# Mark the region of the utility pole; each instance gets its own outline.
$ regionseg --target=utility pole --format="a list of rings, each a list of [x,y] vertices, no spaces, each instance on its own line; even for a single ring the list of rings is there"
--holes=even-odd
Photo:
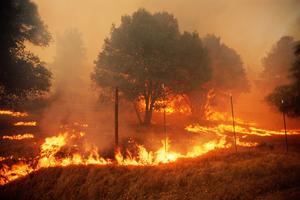
[[[234,111],[233,108],[233,101],[232,94],[230,94],[231,109],[232,116],[233,128],[234,138],[235,152],[237,152],[236,138],[235,125]]]
[[[164,136],[165,146],[164,144],[165,148],[165,156],[167,153],[167,137],[166,122],[166,101],[165,88],[163,83],[162,85],[163,92],[164,102]]]
[[[118,87],[116,87],[115,92],[115,147],[114,151],[115,149],[115,154],[119,151],[118,132],[118,109],[119,105],[118,92]]]
[[[281,102],[283,107],[282,115],[283,113],[283,120],[285,135],[285,140],[286,148],[286,152],[288,152],[288,144],[287,135],[286,124],[286,120],[284,108],[284,101],[282,98]]]
[[[166,123],[166,109],[164,106],[164,132],[165,146],[165,153],[167,153],[167,138]]]

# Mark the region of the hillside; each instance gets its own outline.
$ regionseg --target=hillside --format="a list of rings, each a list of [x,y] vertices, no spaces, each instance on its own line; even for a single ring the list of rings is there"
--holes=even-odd
[[[148,167],[90,166],[72,166],[64,168],[50,168],[41,170],[21,179],[1,187],[0,190],[0,199],[117,199],[297,199],[300,195],[300,153],[291,153],[287,154],[273,151],[259,151],[258,150],[235,154],[227,152],[212,152],[205,156],[195,159],[184,159],[173,163],[152,167]]]

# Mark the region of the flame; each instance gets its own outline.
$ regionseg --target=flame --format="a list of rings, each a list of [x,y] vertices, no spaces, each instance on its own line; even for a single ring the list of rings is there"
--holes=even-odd
[[[168,138],[167,137],[166,143],[163,139],[162,143],[162,147],[157,150],[156,152],[148,151],[146,149],[143,145],[137,145],[138,150],[138,154],[136,157],[132,156],[130,152],[127,151],[127,156],[124,158],[120,151],[117,151],[115,157],[119,165],[134,165],[138,166],[149,165],[157,165],[163,163],[167,163],[176,161],[179,158],[185,157],[185,156],[179,153],[174,152],[170,151],[170,142]]]
[[[240,141],[240,138],[237,138],[236,143],[238,146],[247,147],[254,147],[258,145],[258,143],[256,142],[250,142]]]
[[[167,114],[178,113],[189,115],[191,114],[191,110],[189,106],[186,102],[185,98],[187,98],[183,95],[172,95],[174,96],[170,97],[166,100],[158,100],[156,101],[156,105],[159,105],[160,108],[156,111],[160,112],[164,112],[164,107]],[[140,96],[140,100],[138,106],[140,111],[145,109],[145,101],[142,96],[141,98]]]
[[[85,165],[92,164],[97,164],[101,165],[110,163],[111,161],[100,157],[96,150],[92,150],[87,158],[82,157],[79,153],[75,153],[65,158],[59,158],[55,155],[67,144],[67,140],[73,138],[74,136],[75,135],[68,136],[70,135],[66,132],[62,133],[57,136],[50,137],[45,139],[45,141],[41,146],[40,158],[38,162],[38,169],[41,168],[50,167],[61,166],[76,165],[81,164]],[[79,132],[79,136],[82,137],[85,135],[81,132]]]
[[[212,127],[209,127],[201,126],[198,124],[191,124],[193,125],[189,125],[184,129],[190,132],[199,133],[209,133],[222,134],[226,132],[231,132],[234,130],[233,129],[232,125],[220,124],[216,126]],[[244,127],[237,125],[235,127],[236,132],[239,134],[253,135],[262,136],[266,136],[283,135],[285,134],[284,130],[279,131],[269,130],[254,127],[248,126],[250,127]],[[299,130],[287,130],[287,134],[290,135],[296,135],[300,134]]]
[[[25,176],[32,172],[33,170],[33,168],[29,165],[25,163],[21,162],[17,164],[10,167],[4,164],[0,170],[1,177],[0,180],[0,185],[3,185],[20,177]]]
[[[32,121],[26,122],[21,121],[19,122],[14,123],[14,126],[37,126],[37,122],[36,121]]]
[[[47,137],[41,145],[39,155],[32,159],[19,159],[19,161],[11,166],[3,164],[0,170],[0,186],[18,178],[29,174],[42,168],[55,167],[63,167],[71,165],[113,165],[113,164],[125,166],[131,165],[136,166],[153,166],[165,163],[175,162],[179,159],[186,158],[192,158],[197,157],[216,149],[231,148],[233,142],[232,138],[228,139],[226,133],[234,131],[231,125],[225,123],[232,120],[227,114],[215,112],[207,115],[208,119],[214,119],[223,120],[226,122],[215,126],[209,127],[202,126],[198,124],[194,124],[186,126],[185,130],[189,132],[207,134],[215,134],[214,139],[204,143],[199,143],[192,145],[188,151],[184,153],[178,152],[171,148],[171,141],[168,139],[161,141],[162,145],[156,150],[148,150],[142,145],[138,144],[134,144],[136,148],[135,152],[126,151],[123,153],[119,148],[115,153],[115,162],[109,159],[99,156],[97,148],[85,150],[80,149],[84,146],[77,143],[80,139],[86,136],[85,128],[89,125],[76,122],[71,125],[73,126],[65,125],[60,126],[64,131],[59,132],[56,136]],[[255,127],[250,123],[246,123],[241,120],[235,128],[238,135],[236,142],[238,146],[251,147],[258,145],[254,142],[248,142],[243,139],[248,135],[268,136],[279,135],[283,135],[284,131],[279,131],[267,130]],[[33,134],[13,136],[3,136],[3,139],[15,138],[26,138],[25,135],[29,138],[33,138]],[[167,112],[175,112],[176,105],[171,103],[170,110],[166,109]],[[296,134],[300,134],[298,130],[288,130],[287,134],[291,135]],[[0,157],[0,162],[3,162],[8,158]]]
[[[10,167],[4,164],[0,170],[0,185],[3,185],[20,177],[25,176],[32,172],[36,171],[42,168],[54,167],[58,166],[63,167],[71,165],[110,165],[114,163],[110,159],[106,159],[100,156],[95,148],[88,152],[88,156],[84,156],[79,152],[66,151],[68,153],[63,153],[66,148],[70,145],[72,139],[84,137],[85,133],[79,132],[77,134],[66,132],[57,134],[57,136],[47,137],[44,142],[40,147],[40,154],[34,159],[26,161],[21,160],[20,162],[15,164]],[[116,163],[114,164],[129,166],[127,165],[142,166],[149,166],[160,165],[158,164],[173,162],[180,158],[187,158],[199,156],[212,150],[219,148],[227,148],[231,146],[230,144],[226,144],[225,136],[218,139],[200,145],[196,145],[191,148],[191,151],[185,154],[179,153],[171,150],[170,140],[169,139],[161,141],[163,145],[156,151],[149,151],[142,145],[136,144],[137,150],[136,157],[130,152],[128,150],[124,156],[121,151],[117,151],[115,155]],[[77,146],[75,144],[71,147]],[[1,161],[5,160],[4,157]]]
[[[14,117],[24,117],[28,116],[28,113],[24,112],[16,112],[8,110],[0,110],[0,115],[6,115]]]
[[[24,133],[26,134],[21,134],[9,136],[6,135],[2,137],[2,139],[15,140],[17,140],[30,139],[34,138],[34,135],[30,133]]]

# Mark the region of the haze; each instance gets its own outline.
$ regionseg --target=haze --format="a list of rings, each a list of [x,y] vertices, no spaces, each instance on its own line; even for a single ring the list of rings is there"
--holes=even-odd
[[[77,28],[82,34],[83,41],[87,51],[87,62],[90,66],[87,69],[91,70],[95,59],[102,46],[104,38],[108,36],[112,23],[119,24],[121,16],[126,14],[130,15],[139,8],[143,7],[152,12],[161,11],[166,11],[173,14],[178,20],[181,31],[185,30],[190,31],[197,31],[202,36],[209,33],[213,33],[221,37],[222,41],[237,51],[241,56],[247,69],[259,70],[261,65],[261,59],[265,54],[280,37],[284,35],[289,35],[299,38],[299,32],[296,31],[300,26],[300,0],[203,0],[199,1],[193,0],[117,0],[110,1],[98,0],[53,0],[49,1],[41,0],[33,0],[37,5],[41,17],[47,25],[53,36],[54,40],[48,48],[29,47],[47,63],[51,63],[54,58],[56,47],[55,38],[62,33],[68,28]]]

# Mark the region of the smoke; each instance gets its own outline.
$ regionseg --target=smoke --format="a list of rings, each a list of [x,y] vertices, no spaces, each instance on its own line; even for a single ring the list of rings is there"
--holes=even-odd
[[[93,63],[101,49],[104,40],[109,34],[112,23],[119,24],[122,15],[131,14],[139,8],[143,7],[151,12],[166,11],[173,14],[178,20],[181,31],[185,30],[190,31],[197,31],[202,38],[208,34],[215,34],[219,36],[226,45],[233,49],[240,55],[245,67],[250,85],[251,93],[241,95],[237,100],[234,95],[235,105],[237,116],[244,117],[252,121],[260,121],[263,125],[268,124],[276,124],[277,127],[281,127],[281,118],[280,113],[269,119],[268,114],[276,113],[264,102],[264,97],[268,94],[257,91],[253,86],[263,68],[261,60],[278,40],[285,35],[293,36],[298,40],[300,32],[299,30],[300,16],[299,8],[300,6],[300,1],[296,0],[219,0],[205,0],[201,1],[189,0],[185,1],[177,0],[154,0],[150,1],[140,0],[124,0],[120,1],[94,0],[81,1],[77,0],[71,1],[64,1],[56,0],[50,1],[34,0],[37,4],[41,17],[48,26],[51,33],[58,35],[62,34],[66,28],[71,26],[76,27],[82,34],[81,38],[86,47],[85,56],[83,60],[84,71],[78,72],[86,83],[81,85],[81,81],[74,81],[68,89],[76,90],[76,87],[83,91],[90,91],[90,73],[93,67]],[[84,110],[82,115],[76,114],[86,121],[87,118],[94,118],[93,120],[98,122],[97,127],[103,122],[107,127],[108,121],[111,128],[98,133],[98,135],[113,133],[113,116],[110,112],[99,109],[95,109],[90,105],[95,105],[96,97],[95,93],[90,92],[89,98],[85,97],[84,101],[92,100],[93,103],[76,101],[83,98],[71,98],[73,104],[77,104],[76,108],[84,107],[92,112]],[[57,50],[60,43],[57,38],[49,47],[41,49],[36,47],[28,47],[35,53],[41,57],[41,59],[49,63],[55,63],[58,55]],[[62,80],[61,85],[67,85],[65,81],[76,71],[58,72],[58,67],[52,65],[52,69],[54,73],[54,83],[55,92],[57,99],[61,94],[66,94],[66,89],[59,89],[57,79]],[[98,114],[94,117],[96,110],[100,113],[105,113],[109,116],[102,121]],[[53,116],[58,125],[62,120],[63,116]],[[69,110],[75,111],[73,107],[62,106],[65,113]],[[65,95],[65,100],[60,99],[59,101],[65,101],[70,100],[70,95]],[[78,118],[71,115],[64,114],[65,118]],[[113,107],[106,107],[107,110],[113,110]],[[59,73],[64,75],[59,78]],[[93,117],[88,117],[89,113]],[[83,97],[87,95],[82,93]]]
[[[131,14],[138,9],[142,7],[152,12],[165,11],[172,13],[179,20],[179,25],[183,30],[192,31],[196,30],[202,37],[208,34],[212,33],[221,37],[225,44],[236,50],[241,56],[247,65],[259,65],[261,58],[268,49],[283,35],[292,35],[294,24],[300,16],[299,8],[300,6],[300,1],[296,0],[206,0],[199,1],[195,0],[188,0],[184,1],[180,0],[153,0],[149,1],[143,0],[123,0],[111,1],[105,0],[69,1],[51,0],[53,1],[34,0],[37,4],[41,17],[48,26],[51,33],[62,33],[66,27],[72,26],[76,27],[84,34],[83,41],[89,49],[87,51],[87,59],[91,62],[95,59],[103,43],[105,37],[109,34],[112,23],[118,24],[122,15]],[[41,50],[37,50],[40,56],[46,61],[50,61],[55,53],[55,43],[49,48]]]
[[[51,135],[56,134],[60,131],[64,131],[60,127],[68,127],[71,129],[87,131],[86,137],[92,139],[101,148],[105,148],[110,141],[107,139],[112,132],[112,126],[107,123],[103,123],[106,121],[112,121],[113,117],[112,114],[98,104],[97,98],[91,86],[90,75],[92,68],[93,67],[86,63],[86,50],[84,46],[80,32],[75,28],[65,30],[64,34],[57,36],[56,54],[53,62],[50,66],[54,76],[50,100],[50,105],[45,110],[41,124],[42,132]]]

